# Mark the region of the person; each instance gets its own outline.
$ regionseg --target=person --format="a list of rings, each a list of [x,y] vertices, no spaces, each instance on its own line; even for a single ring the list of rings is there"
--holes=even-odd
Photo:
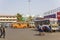
[[[39,27],[38,32],[39,30],[39,35],[45,35],[43,28],[43,26],[42,25],[38,25]]]
[[[1,37],[5,38],[5,27],[1,26],[1,32],[0,39]]]
[[[49,25],[50,31],[51,32],[52,32],[52,28],[51,24]]]
[[[0,37],[1,39],[1,34],[2,30],[0,25]]]

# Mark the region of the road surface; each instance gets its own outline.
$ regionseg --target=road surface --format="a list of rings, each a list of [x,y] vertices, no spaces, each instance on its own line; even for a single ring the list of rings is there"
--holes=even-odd
[[[37,35],[38,33],[38,31],[33,31],[35,30],[30,28],[24,29],[15,29],[7,28],[6,31],[6,38],[5,39],[1,38],[0,39],[1,40],[60,40],[60,32],[47,33],[45,33],[45,36],[41,36]]]

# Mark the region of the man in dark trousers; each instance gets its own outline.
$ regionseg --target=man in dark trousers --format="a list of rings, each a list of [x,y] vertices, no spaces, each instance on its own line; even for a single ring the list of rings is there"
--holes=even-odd
[[[1,26],[1,32],[0,39],[1,37],[5,38],[5,27]]]

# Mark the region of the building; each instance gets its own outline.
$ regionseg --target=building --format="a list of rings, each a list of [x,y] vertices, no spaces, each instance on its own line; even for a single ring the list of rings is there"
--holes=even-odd
[[[44,13],[44,17],[45,16],[53,14],[57,14],[55,13],[60,12],[60,7],[57,8],[52,10],[50,10]]]
[[[2,22],[6,22],[4,23],[9,22],[17,22],[17,17],[14,15],[0,15],[0,24]]]
[[[56,26],[57,27],[60,23],[60,7],[57,8],[44,13],[44,17],[45,21],[46,24],[48,20],[50,22],[48,23],[55,27]]]
[[[55,21],[60,23],[60,7],[57,8],[44,13],[44,18],[46,19],[50,19],[51,21],[54,20],[55,20]]]

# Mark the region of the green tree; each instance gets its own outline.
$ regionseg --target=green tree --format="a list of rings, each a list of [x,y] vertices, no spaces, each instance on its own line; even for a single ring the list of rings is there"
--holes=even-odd
[[[22,15],[18,13],[17,14],[17,21],[21,21]]]
[[[18,13],[17,14],[17,21],[24,21],[25,19],[26,18],[22,17],[22,15]]]
[[[22,17],[22,15],[18,13],[17,12],[17,17]]]

